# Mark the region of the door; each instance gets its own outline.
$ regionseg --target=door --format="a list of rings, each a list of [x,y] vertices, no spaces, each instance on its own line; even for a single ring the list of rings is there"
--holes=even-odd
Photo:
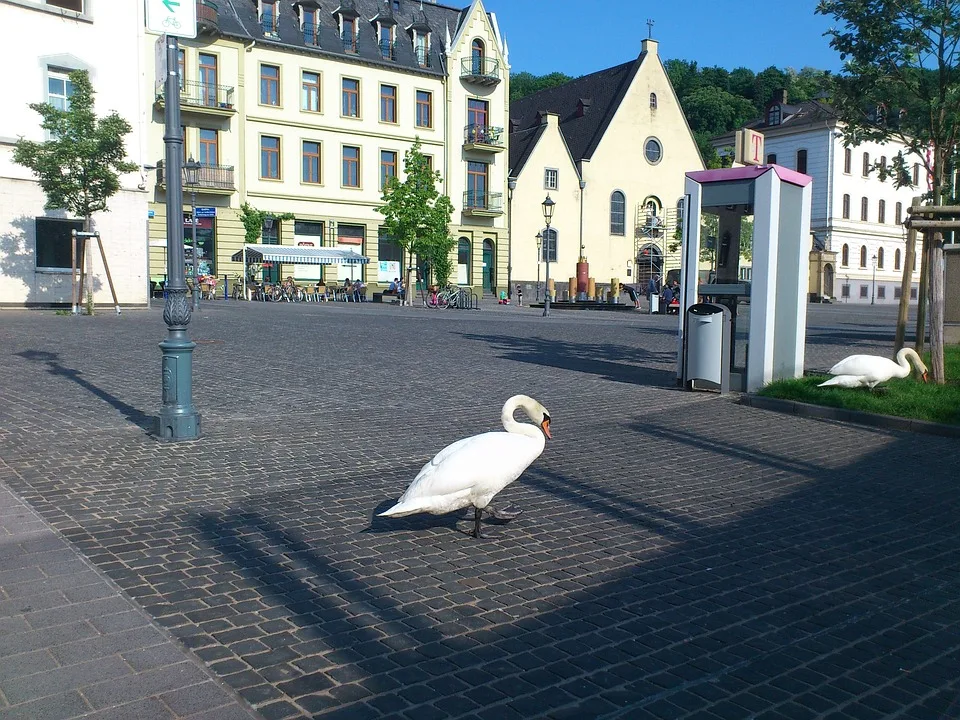
[[[483,291],[494,294],[496,285],[496,271],[494,257],[495,257],[493,244],[491,240],[485,239],[483,242]]]
[[[834,297],[834,285],[835,275],[833,265],[829,263],[824,266],[823,286],[822,293],[824,297],[833,298]]]
[[[217,57],[211,54],[201,53],[199,56],[199,77],[202,105],[208,107],[216,107],[218,102],[217,93]]]

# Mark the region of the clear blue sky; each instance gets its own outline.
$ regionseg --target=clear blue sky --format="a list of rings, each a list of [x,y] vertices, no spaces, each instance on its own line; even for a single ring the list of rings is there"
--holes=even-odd
[[[832,18],[814,14],[817,0],[670,0],[656,3],[631,0],[483,0],[487,11],[495,13],[509,46],[512,72],[527,71],[537,75],[558,71],[578,76],[626,62],[640,54],[641,40],[647,37],[647,18],[654,19],[653,38],[658,40],[661,58],[697,61],[700,66],[720,66],[730,70],[740,66],[759,71],[769,66],[801,68],[807,66],[838,72],[842,66],[839,57],[822,33],[834,24]]]

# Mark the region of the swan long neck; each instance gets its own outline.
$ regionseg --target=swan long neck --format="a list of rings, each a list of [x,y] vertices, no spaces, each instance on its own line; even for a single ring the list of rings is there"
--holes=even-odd
[[[926,371],[926,367],[923,363],[919,355],[911,348],[902,348],[897,354],[896,358],[898,364],[904,371],[901,377],[905,377],[909,375],[912,369],[911,365],[911,361],[915,364],[917,368],[924,372]]]
[[[501,418],[504,429],[508,432],[524,435],[528,437],[544,440],[544,436],[538,427],[530,424],[517,422],[513,415],[517,409],[522,409],[531,420],[537,422],[535,415],[535,400],[526,396],[518,395],[510,398],[504,405]]]

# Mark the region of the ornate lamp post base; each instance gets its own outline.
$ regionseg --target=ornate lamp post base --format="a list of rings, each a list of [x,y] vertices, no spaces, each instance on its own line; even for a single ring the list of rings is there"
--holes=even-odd
[[[156,427],[156,437],[163,441],[178,441],[198,439],[201,433],[201,416],[192,405],[192,354],[196,344],[188,338],[185,325],[189,322],[190,308],[185,289],[169,292],[163,316],[170,326],[167,339],[159,343],[162,353],[162,404]]]

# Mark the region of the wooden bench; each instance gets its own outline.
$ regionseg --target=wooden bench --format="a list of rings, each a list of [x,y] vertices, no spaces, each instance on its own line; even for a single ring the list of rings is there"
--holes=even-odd
[[[373,293],[373,303],[382,303],[389,302],[392,304],[399,304],[399,297],[396,291],[385,290],[385,291]]]

